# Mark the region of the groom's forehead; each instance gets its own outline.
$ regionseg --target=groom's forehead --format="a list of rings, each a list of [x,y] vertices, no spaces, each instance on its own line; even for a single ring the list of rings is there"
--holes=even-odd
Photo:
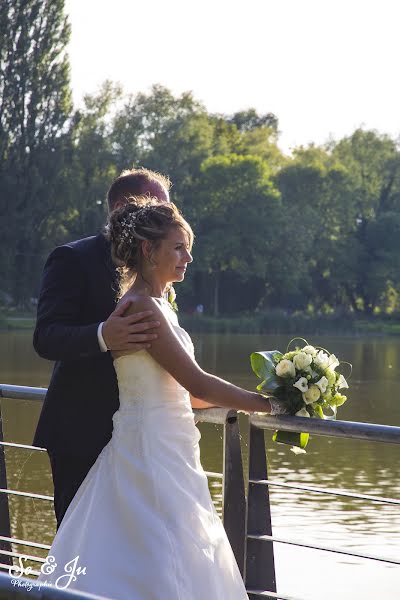
[[[169,193],[162,184],[156,181],[148,181],[143,187],[142,193],[147,194],[152,197],[157,197],[160,201],[169,202]]]

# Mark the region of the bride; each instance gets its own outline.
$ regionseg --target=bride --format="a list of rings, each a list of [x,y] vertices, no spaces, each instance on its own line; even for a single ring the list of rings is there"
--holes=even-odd
[[[39,582],[61,588],[75,589],[119,600],[247,600],[248,596],[222,523],[217,514],[209,492],[207,478],[201,465],[199,446],[200,433],[195,424],[192,407],[220,406],[249,411],[272,412],[269,400],[262,395],[244,390],[202,370],[195,360],[192,342],[187,332],[180,327],[176,315],[164,295],[172,283],[183,281],[188,263],[192,262],[191,250],[193,241],[193,231],[172,203],[160,203],[154,199],[135,198],[111,214],[108,225],[114,260],[123,270],[124,298],[131,298],[136,311],[152,309],[160,323],[159,336],[148,349],[129,355],[114,355],[114,362],[119,384],[120,409],[113,415],[113,437],[102,451],[67,510],[40,575]]]

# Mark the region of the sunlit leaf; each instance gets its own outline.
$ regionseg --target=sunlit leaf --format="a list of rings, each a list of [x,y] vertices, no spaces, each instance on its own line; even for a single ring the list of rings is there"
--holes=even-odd
[[[275,431],[272,437],[273,441],[280,443],[286,444],[292,446],[298,447],[304,450],[307,445],[309,438],[309,433],[299,432],[279,431]]]
[[[259,391],[263,391],[267,393],[273,394],[278,388],[282,387],[282,383],[281,378],[280,378],[275,375],[270,375],[260,384],[255,388]]]
[[[255,374],[260,378],[264,380],[270,375],[275,372],[276,361],[282,356],[282,353],[276,350],[273,351],[255,352],[251,354],[250,359],[252,368]]]

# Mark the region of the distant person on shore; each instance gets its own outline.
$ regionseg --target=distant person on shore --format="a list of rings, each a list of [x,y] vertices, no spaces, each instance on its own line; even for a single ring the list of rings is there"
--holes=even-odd
[[[58,527],[71,501],[101,451],[111,438],[112,428],[112,417],[119,407],[118,385],[110,351],[136,352],[148,347],[158,337],[154,330],[159,324],[154,318],[153,311],[133,308],[126,314],[130,301],[116,306],[119,284],[118,273],[111,257],[110,244],[102,232],[94,236],[60,246],[51,253],[45,265],[37,309],[37,320],[33,341],[35,349],[41,357],[56,362],[36,431],[33,444],[48,449],[54,485],[54,504]],[[122,173],[112,184],[107,195],[109,212],[124,205],[131,196],[147,196],[169,203],[169,179],[147,169],[134,169]]]
[[[196,314],[200,316],[202,316],[204,311],[204,307],[201,303],[196,306]]]

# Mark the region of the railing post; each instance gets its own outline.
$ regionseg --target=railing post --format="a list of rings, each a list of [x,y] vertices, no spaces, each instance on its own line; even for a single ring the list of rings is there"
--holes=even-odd
[[[276,583],[273,544],[272,542],[247,538],[246,583],[246,588],[276,592]],[[247,533],[253,535],[272,535],[270,503],[268,486],[249,483],[248,494],[247,519]],[[249,480],[268,479],[264,434],[264,430],[256,427],[250,423],[249,440]]]
[[[7,493],[0,493],[0,535],[4,537],[11,537],[9,506],[9,498]],[[6,467],[5,450],[3,445],[0,445],[0,489],[7,489],[7,476]],[[0,402],[0,442],[4,442],[3,431],[3,422],[1,400]],[[0,554],[0,563],[12,565],[13,563],[11,556]],[[12,550],[10,542],[0,540],[0,550],[10,551]]]
[[[224,428],[223,461],[223,523],[229,539],[240,571],[243,578],[245,569],[246,531],[246,502],[240,436],[239,424],[237,414],[230,411],[227,416]]]

